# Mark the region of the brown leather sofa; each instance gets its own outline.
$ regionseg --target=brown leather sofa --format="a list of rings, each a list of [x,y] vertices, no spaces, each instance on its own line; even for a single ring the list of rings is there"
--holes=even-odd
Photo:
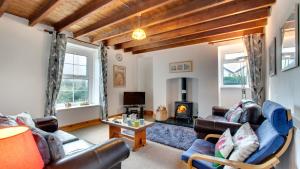
[[[56,117],[47,117],[43,118],[35,119],[34,121],[37,127],[45,131],[50,132],[56,135],[62,142],[65,153],[65,157],[57,161],[49,162],[51,163],[44,167],[47,169],[121,169],[121,162],[130,156],[130,149],[126,143],[120,139],[112,139],[101,145],[96,144],[96,145],[84,140],[82,140],[64,131],[58,130],[58,123]]]
[[[245,105],[241,105],[244,111],[243,112],[239,120],[239,123],[228,122],[224,116],[229,109],[217,106],[212,107],[212,115],[209,116],[203,119],[204,118],[197,118],[195,121],[194,125],[194,129],[197,134],[197,137],[201,139],[206,138],[204,137],[208,134],[222,134],[228,127],[232,131],[230,132],[235,133],[243,123],[249,122],[252,128],[255,129],[259,127],[263,120],[264,119],[262,115],[260,106],[257,105],[252,103]]]

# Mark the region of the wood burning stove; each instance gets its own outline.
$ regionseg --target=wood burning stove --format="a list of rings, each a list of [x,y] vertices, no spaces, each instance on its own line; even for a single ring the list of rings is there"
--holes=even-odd
[[[184,119],[189,121],[187,122],[191,122],[192,121],[193,113],[193,103],[187,101],[187,87],[186,78],[182,78],[181,81],[181,95],[182,101],[176,101],[175,104],[175,119]]]

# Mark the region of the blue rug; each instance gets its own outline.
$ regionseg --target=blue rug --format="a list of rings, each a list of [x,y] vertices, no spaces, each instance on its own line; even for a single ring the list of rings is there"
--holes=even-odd
[[[177,148],[183,150],[187,150],[192,144],[196,139],[196,135],[193,129],[192,128],[179,126],[166,124],[160,123],[156,123],[152,126],[147,128],[146,132],[147,134],[147,140],[148,140],[162,144]],[[127,133],[125,134],[133,135],[133,131],[127,130],[123,132]]]

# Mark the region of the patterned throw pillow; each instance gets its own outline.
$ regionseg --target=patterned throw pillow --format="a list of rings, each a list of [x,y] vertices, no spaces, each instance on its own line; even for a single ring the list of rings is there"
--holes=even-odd
[[[45,165],[47,165],[51,160],[50,152],[48,144],[45,138],[36,130],[31,130],[35,141],[39,150],[40,153]]]
[[[0,114],[0,127],[5,127],[18,126],[18,125],[14,119],[8,116]]]
[[[65,155],[64,148],[63,150],[63,145],[61,141],[58,137],[52,134],[50,134],[47,139],[48,144],[50,152],[51,158],[54,161],[56,161],[63,158]]]
[[[34,132],[32,133],[37,133],[43,137],[44,137],[47,142],[50,156],[52,161],[56,161],[64,157],[65,156],[65,152],[64,151],[62,142],[58,137],[53,134],[42,130],[38,128],[32,128],[30,129]],[[45,153],[47,153],[46,151]]]
[[[222,135],[219,139],[217,143],[216,142],[215,151],[215,157],[217,157],[225,159],[228,157],[232,150],[234,146],[233,139],[230,132],[230,129],[227,129]],[[212,165],[216,168],[217,168],[222,165],[215,163]]]
[[[230,122],[235,122],[235,123],[239,122],[239,120],[241,116],[242,112],[243,114],[243,109],[239,107],[234,110],[229,112],[229,113],[226,117],[227,121]]]
[[[242,162],[249,157],[252,153],[256,151],[256,150],[259,146],[259,143],[258,138],[255,133],[250,126],[249,123],[244,123],[235,134],[233,137],[234,146],[234,150],[230,156],[229,159],[230,160]],[[225,166],[224,169],[235,169],[229,166]]]
[[[35,124],[30,114],[26,112],[23,112],[19,114],[16,116],[16,122],[20,125],[25,125],[29,127],[34,128],[35,126]]]

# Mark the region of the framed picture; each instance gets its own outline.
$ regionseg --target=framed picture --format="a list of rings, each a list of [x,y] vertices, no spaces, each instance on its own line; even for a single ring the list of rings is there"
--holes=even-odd
[[[272,76],[276,75],[276,36],[271,43],[269,49],[269,75]]]
[[[194,71],[191,69],[193,68],[192,65],[192,61],[184,61],[182,62],[174,62],[169,64],[169,72],[172,73],[190,72]]]
[[[125,87],[126,85],[126,67],[124,66],[114,65],[113,68],[113,86],[116,87]]]
[[[297,4],[295,8],[285,22],[281,29],[281,69],[282,71],[286,71],[295,68],[299,66],[299,5]]]

